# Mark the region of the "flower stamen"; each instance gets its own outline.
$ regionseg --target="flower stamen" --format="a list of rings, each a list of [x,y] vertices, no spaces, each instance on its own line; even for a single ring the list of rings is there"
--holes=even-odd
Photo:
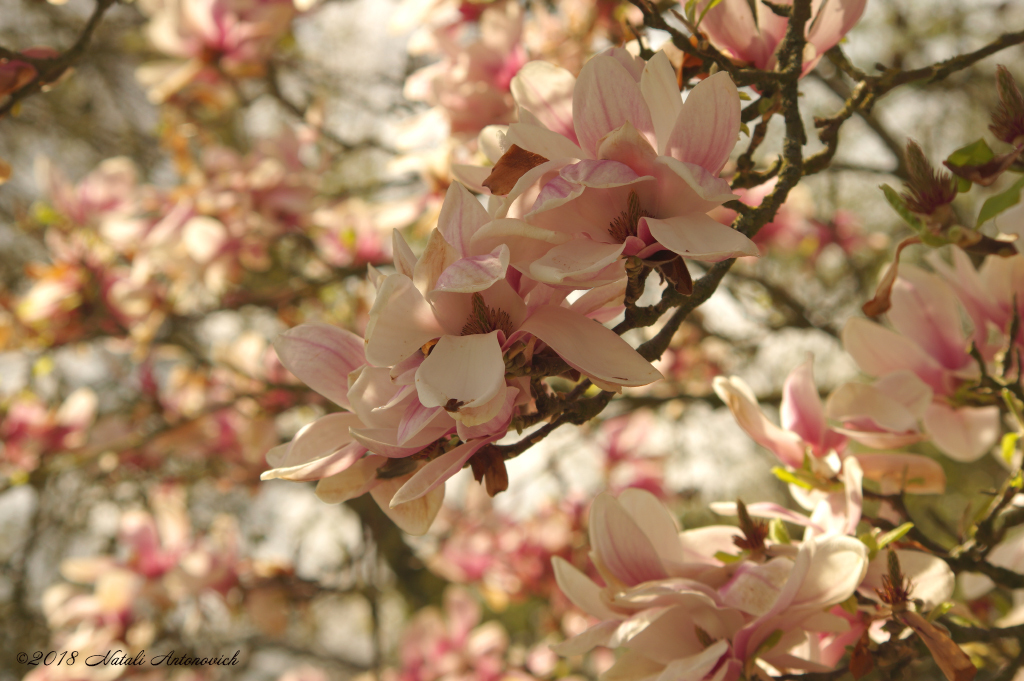
[[[480,293],[473,293],[472,298],[472,310],[461,332],[462,336],[478,334],[487,334],[497,330],[503,331],[506,337],[510,336],[514,330],[509,314],[499,309],[488,307]]]
[[[629,236],[638,236],[638,223],[641,218],[654,216],[642,208],[638,194],[634,191],[630,191],[627,203],[627,209],[619,214],[609,225],[608,234],[618,242],[623,243]]]

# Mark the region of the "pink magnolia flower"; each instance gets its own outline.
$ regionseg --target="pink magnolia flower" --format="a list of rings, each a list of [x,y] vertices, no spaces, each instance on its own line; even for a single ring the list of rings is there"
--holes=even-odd
[[[761,70],[774,70],[777,65],[777,51],[788,26],[788,20],[777,15],[761,3],[750,4],[743,0],[724,0],[708,11],[699,27],[716,47],[737,61],[749,63]],[[860,18],[866,5],[866,0],[814,0],[811,9],[812,14],[804,32],[807,41],[803,58],[802,74],[806,75],[813,69],[828,50],[835,46]],[[699,17],[711,0],[705,0],[697,5],[696,12]],[[780,4],[792,5],[791,0]]]
[[[806,460],[814,477],[830,479],[839,474],[847,458],[856,459],[865,475],[888,490],[894,487],[917,493],[941,493],[945,487],[945,477],[940,464],[926,457],[912,454],[866,453],[847,454],[847,446],[850,440],[877,449],[905,446],[925,438],[918,425],[932,396],[931,390],[915,376],[907,372],[895,373],[873,385],[845,384],[832,393],[826,403],[822,404],[813,376],[813,360],[809,359],[792,371],[785,382],[781,407],[782,427],[776,426],[761,411],[752,390],[738,377],[717,377],[714,382],[715,391],[731,410],[741,428],[759,444],[770,450],[787,466],[794,469],[804,469]],[[813,508],[819,501],[791,487],[799,500]]]
[[[980,378],[980,369],[968,350],[968,339],[964,331],[954,290],[939,276],[904,264],[892,290],[892,306],[887,315],[893,330],[862,318],[850,319],[842,333],[844,347],[865,373],[885,379],[910,371],[933,391],[933,396],[924,413],[923,424],[936,446],[951,458],[962,461],[975,461],[990,449],[1000,432],[998,406],[972,407],[959,404],[957,394],[960,387]]]
[[[163,102],[200,76],[220,81],[220,72],[236,78],[262,74],[265,62],[276,40],[287,32],[296,10],[292,0],[154,0],[146,6],[152,17],[146,29],[147,37],[156,49],[175,58],[142,65],[137,72],[138,79],[149,88],[148,97],[155,103]]]
[[[590,532],[592,558],[606,585],[601,587],[565,561],[554,559],[559,586],[578,607],[602,621],[555,648],[562,655],[580,654],[597,645],[626,649],[608,674],[617,678],[639,679],[661,674],[684,681],[736,681],[746,666],[760,659],[779,668],[825,670],[821,665],[798,654],[811,633],[845,631],[846,621],[824,611],[852,596],[868,568],[867,548],[854,538],[836,535],[817,537],[795,545],[764,545],[728,565],[717,559],[721,552],[735,551],[734,538],[742,538],[735,527],[708,527],[679,533],[675,518],[649,493],[634,489],[623,492],[617,500],[606,493],[597,497],[591,509]],[[778,629],[784,633],[775,642],[767,640]]]
[[[674,69],[662,51],[648,63],[617,47],[590,59],[576,80],[569,72],[544,62],[531,62],[513,79],[512,86],[520,117],[499,139],[500,149],[482,133],[481,146],[494,162],[514,145],[544,160],[521,176],[505,198],[491,198],[492,223],[476,232],[471,247],[476,255],[506,243],[513,267],[535,280],[562,287],[587,289],[623,277],[623,256],[649,258],[663,250],[687,258],[711,262],[758,253],[756,246],[745,236],[707,216],[709,211],[735,196],[719,174],[735,144],[740,126],[738,92],[727,74],[716,74],[696,86],[684,103],[680,97]],[[488,169],[471,172],[456,167],[456,171],[478,187]]]

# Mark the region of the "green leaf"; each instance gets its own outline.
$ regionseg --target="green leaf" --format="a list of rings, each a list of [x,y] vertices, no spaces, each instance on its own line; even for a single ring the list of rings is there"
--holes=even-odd
[[[784,632],[780,629],[776,629],[758,646],[753,657],[754,658],[759,657],[761,654],[766,653],[776,646],[782,638]]]
[[[1022,189],[1024,189],[1024,176],[1008,189],[988,199],[983,205],[979,214],[976,226],[980,226],[985,222],[995,217],[999,214],[1020,202]]]
[[[867,548],[869,552],[869,560],[873,560],[877,554],[879,549],[876,535],[877,529],[872,532],[866,533],[857,536],[858,540],[862,542]]]
[[[781,481],[790,484],[794,484],[805,489],[813,489],[815,486],[795,473],[779,466],[776,466],[771,469],[771,473],[777,477]]]
[[[769,524],[769,536],[773,542],[780,544],[791,544],[792,540],[784,523],[780,518],[773,518]]]
[[[902,538],[915,526],[912,522],[907,522],[892,530],[883,534],[878,537],[878,547],[879,549],[883,548],[889,544]]]
[[[984,139],[980,139],[975,142],[965,146],[955,151],[946,159],[949,164],[957,166],[961,166],[980,165],[991,161],[995,156],[994,152],[988,146]]]
[[[1019,438],[1019,434],[1014,432],[1004,434],[1001,444],[1001,453],[1004,460],[1007,464],[1010,464],[1016,449],[1016,446]]]
[[[743,560],[742,556],[733,555],[722,551],[714,553],[714,557],[721,562],[727,564],[731,564],[739,562]]]
[[[750,132],[749,128],[746,123],[741,122],[740,127],[741,131],[744,133],[749,137],[750,137]]]
[[[928,614],[927,619],[929,622],[933,622],[950,611],[955,605],[953,602],[943,602],[932,609],[932,611]]]
[[[919,233],[924,232],[924,226],[920,219],[908,208],[903,200],[893,188],[885,184],[880,186],[888,202],[893,208],[913,229]]]
[[[703,10],[695,23],[695,27],[699,27],[700,24],[705,16],[708,12],[719,4],[720,4],[722,0],[711,0]]]
[[[748,93],[740,91],[739,93],[738,91],[739,98],[744,101],[751,101],[751,97]]]
[[[695,11],[697,0],[688,0],[684,7],[684,13],[687,19],[692,23],[694,22],[695,18]]]

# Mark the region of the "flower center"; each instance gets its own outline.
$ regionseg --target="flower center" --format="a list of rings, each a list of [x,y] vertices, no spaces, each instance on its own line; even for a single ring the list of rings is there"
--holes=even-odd
[[[639,219],[654,216],[642,208],[639,197],[635,191],[631,191],[628,196],[627,209],[619,214],[609,225],[608,234],[619,243],[623,243],[630,236],[637,236]]]
[[[472,298],[472,310],[461,332],[462,336],[477,334],[487,334],[497,330],[503,331],[506,337],[510,336],[514,330],[509,314],[499,309],[488,307],[480,293],[473,293]]]

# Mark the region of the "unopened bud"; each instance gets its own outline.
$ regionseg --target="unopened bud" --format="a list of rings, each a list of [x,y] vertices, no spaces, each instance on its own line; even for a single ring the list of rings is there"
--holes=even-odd
[[[907,191],[902,197],[910,210],[921,215],[932,215],[941,207],[951,204],[957,193],[957,182],[951,174],[937,172],[926,158],[920,146],[915,141],[909,141],[906,150],[906,160],[909,178],[905,185]]]
[[[1009,71],[1000,64],[997,68],[997,87],[999,99],[999,103],[992,115],[992,124],[988,127],[997,138],[1007,143],[1016,145],[1021,143],[1021,139],[1024,135],[1024,97]]]

